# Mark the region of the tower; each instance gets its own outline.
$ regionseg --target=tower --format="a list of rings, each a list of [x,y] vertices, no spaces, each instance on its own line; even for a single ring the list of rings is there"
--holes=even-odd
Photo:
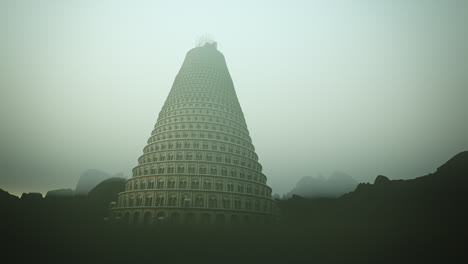
[[[205,43],[204,46],[191,49],[187,54],[182,66],[176,77],[171,90],[163,106],[153,130],[133,172],[132,177],[127,181],[125,191],[119,193],[117,205],[112,211],[113,216],[127,223],[157,224],[162,223],[263,223],[275,221],[277,213],[277,204],[271,197],[271,188],[266,185],[266,177],[258,160],[223,54],[217,50],[216,43]]]

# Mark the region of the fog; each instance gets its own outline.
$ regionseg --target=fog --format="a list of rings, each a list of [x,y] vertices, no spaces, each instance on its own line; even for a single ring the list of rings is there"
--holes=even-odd
[[[301,177],[340,170],[361,182],[372,182],[379,173],[393,179],[413,178],[432,172],[456,153],[468,149],[468,28],[468,1],[234,1],[229,3],[217,1],[0,1],[0,188],[15,194],[34,191],[44,193],[50,189],[74,187],[81,173],[90,168],[116,173],[121,172],[128,177],[140,156],[187,51],[197,45],[201,37],[207,34],[218,43],[218,49],[224,54],[257,154],[274,193],[282,194],[290,191]]]

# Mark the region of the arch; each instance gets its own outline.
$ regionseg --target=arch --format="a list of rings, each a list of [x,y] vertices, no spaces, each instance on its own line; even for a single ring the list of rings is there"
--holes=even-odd
[[[211,216],[209,214],[206,213],[202,214],[202,216],[201,223],[204,224],[210,224],[211,220]]]
[[[195,202],[194,206],[197,207],[204,207],[204,199],[203,195],[197,195],[195,198]]]
[[[139,224],[140,220],[140,214],[139,212],[135,212],[133,215],[133,224]]]
[[[195,224],[196,222],[194,213],[187,213],[185,216],[185,224]]]
[[[130,213],[128,212],[126,213],[125,214],[123,219],[123,223],[125,224],[129,224],[130,217]]]
[[[230,218],[230,223],[233,224],[239,224],[239,222],[238,215],[234,214],[232,214]]]
[[[143,220],[143,224],[146,226],[150,225],[152,222],[152,213],[150,212],[146,212],[144,215]]]
[[[163,212],[158,212],[156,216],[156,220],[158,224],[160,224],[164,222],[166,218],[166,214]]]
[[[171,224],[179,224],[180,222],[180,214],[177,212],[173,212],[171,215],[170,221],[171,219]]]
[[[217,214],[215,220],[216,224],[224,224],[225,222],[225,215],[223,214]]]

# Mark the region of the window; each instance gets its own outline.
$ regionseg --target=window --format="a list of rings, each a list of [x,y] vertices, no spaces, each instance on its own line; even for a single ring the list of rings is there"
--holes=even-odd
[[[241,202],[239,198],[235,198],[234,201],[234,208],[237,209],[241,209]]]
[[[227,176],[227,168],[226,167],[222,167],[221,170],[221,175],[223,176]]]
[[[217,167],[211,167],[210,172],[211,175],[217,175]]]
[[[199,189],[200,185],[199,187],[199,183],[198,179],[192,179],[191,186],[192,189]]]
[[[157,188],[160,189],[164,188],[164,180],[160,179],[157,184]]]
[[[203,183],[203,188],[206,190],[211,190],[211,181],[207,180],[206,179]]]
[[[223,183],[221,181],[217,181],[215,185],[215,190],[222,191],[223,189]]]
[[[234,191],[233,183],[232,182],[228,182],[227,185],[227,191],[232,192]]]
[[[229,209],[231,204],[230,201],[229,197],[224,197],[223,200],[222,205],[223,203],[223,208]]]
[[[174,166],[173,165],[169,165],[167,172],[168,173],[174,173]]]
[[[167,188],[171,188],[171,189],[175,188],[175,180],[174,179],[170,179],[168,182],[168,184]]]
[[[252,209],[252,204],[250,199],[247,199],[245,203],[245,209],[250,210]]]
[[[173,196],[172,195],[169,199],[168,204],[168,206],[176,206],[177,204],[177,197]]]
[[[186,155],[186,160],[192,160],[192,156],[193,156],[191,152],[188,152]]]
[[[211,208],[217,208],[218,204],[218,200],[216,196],[210,196],[210,197],[208,201],[208,207]]]
[[[186,189],[187,187],[187,180],[185,179],[181,179],[179,182],[179,188],[182,189]]]
[[[184,173],[185,171],[185,166],[181,165],[180,164],[177,168],[177,173]]]
[[[145,206],[151,206],[152,205],[153,197],[149,197],[151,196],[147,197],[146,196],[145,202]]]
[[[199,195],[200,196],[196,196],[195,201],[195,206],[198,207],[203,207],[204,205],[204,201],[203,196]]]
[[[188,172],[189,173],[193,174],[194,172],[195,174],[195,166],[193,165],[189,165]]]
[[[207,169],[206,166],[202,165],[201,165],[199,169],[199,174],[206,174],[207,173]]]

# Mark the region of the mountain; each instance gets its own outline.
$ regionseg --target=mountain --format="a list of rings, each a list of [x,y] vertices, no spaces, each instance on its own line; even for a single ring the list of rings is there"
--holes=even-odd
[[[361,199],[370,200],[368,199],[387,201],[399,201],[409,203],[428,202],[426,203],[435,202],[438,204],[442,202],[450,202],[452,204],[465,199],[465,194],[468,189],[468,151],[464,151],[459,153],[437,169],[434,173],[408,180],[390,180],[384,176],[380,175],[376,178],[374,184],[362,183],[358,185],[355,191],[347,194],[342,197],[344,199]]]
[[[90,169],[86,171],[81,175],[79,180],[75,189],[75,195],[86,195],[95,187],[101,182],[107,179],[114,177],[123,177],[123,173],[120,173],[113,175],[94,169]]]
[[[346,173],[336,171],[331,174],[329,178],[324,178],[323,176],[313,177],[309,176],[301,178],[296,185],[296,187],[289,192],[285,197],[290,197],[295,194],[307,198],[335,198],[340,196],[346,193],[354,190],[358,184],[356,180]]]
[[[88,200],[92,203],[97,207],[102,209],[104,213],[107,211],[107,207],[109,206],[110,202],[117,202],[117,194],[125,190],[125,184],[127,179],[114,177],[105,180],[100,183],[95,187],[88,193]]]
[[[74,196],[74,192],[72,189],[68,188],[69,189],[60,189],[48,191],[45,197],[46,198],[51,198],[68,197],[72,197]]]

